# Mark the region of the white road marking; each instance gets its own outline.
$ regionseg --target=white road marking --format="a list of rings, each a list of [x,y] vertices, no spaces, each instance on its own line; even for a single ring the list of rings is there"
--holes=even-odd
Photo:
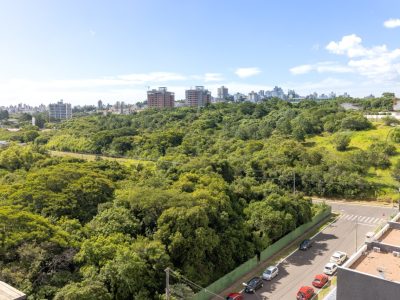
[[[350,220],[354,217],[354,216],[355,215],[348,215],[348,218],[345,219]]]

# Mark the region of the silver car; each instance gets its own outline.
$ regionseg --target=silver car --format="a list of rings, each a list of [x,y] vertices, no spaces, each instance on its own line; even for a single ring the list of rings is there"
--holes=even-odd
[[[263,273],[262,278],[265,280],[271,280],[278,275],[279,270],[278,269],[276,266],[269,266]]]

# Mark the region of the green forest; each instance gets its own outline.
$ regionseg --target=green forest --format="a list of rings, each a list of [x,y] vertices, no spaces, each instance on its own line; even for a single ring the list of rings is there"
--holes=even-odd
[[[363,110],[384,109],[392,99],[358,100],[362,111],[345,111],[338,101],[303,101],[297,104],[275,99],[254,103],[218,103],[199,109],[146,110],[132,115],[110,115],[92,114],[71,119],[47,130],[27,125],[16,133],[0,131],[0,138],[12,141],[9,146],[0,149],[0,279],[20,289],[29,295],[29,299],[163,299],[165,278],[164,269],[170,267],[200,285],[206,286],[230,271],[297,227],[309,221],[322,207],[311,203],[310,196],[355,199],[375,199],[378,191],[392,188],[391,183],[370,179],[380,172],[385,172],[396,184],[400,178],[400,163],[397,158],[400,132],[395,126],[397,121],[387,116],[381,124],[372,123],[363,116]],[[358,133],[373,132],[382,128],[388,134],[381,139],[372,139],[363,147],[354,145]],[[94,154],[95,160],[85,160],[78,157],[52,156],[50,150]],[[104,156],[122,157],[127,159],[120,162],[108,160]]]

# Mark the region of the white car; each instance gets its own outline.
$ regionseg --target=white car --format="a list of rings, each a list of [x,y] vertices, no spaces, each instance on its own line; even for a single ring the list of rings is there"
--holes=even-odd
[[[328,275],[333,275],[336,271],[338,267],[337,264],[333,263],[329,262],[331,263],[326,264],[324,268],[323,272]]]
[[[271,280],[278,275],[279,270],[278,269],[276,266],[269,266],[263,273],[262,278],[265,280]]]
[[[341,251],[337,251],[331,256],[330,261],[332,263],[334,263],[338,265],[342,265],[347,258],[347,254],[344,252]]]

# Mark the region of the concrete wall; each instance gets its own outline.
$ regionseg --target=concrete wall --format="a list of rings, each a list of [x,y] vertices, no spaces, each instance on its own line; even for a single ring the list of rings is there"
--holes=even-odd
[[[400,298],[400,284],[398,283],[386,280],[373,276],[344,268],[339,268],[337,276],[337,300],[392,300]]]
[[[390,229],[391,228],[392,228],[400,230],[400,223],[396,222],[389,222]]]
[[[345,262],[342,266],[343,267],[349,267],[360,258],[363,253],[367,250],[367,245],[365,244]]]
[[[386,244],[378,242],[367,243],[368,250],[369,250],[373,251],[373,247],[379,247],[381,252],[391,253],[394,251],[400,252],[400,247],[393,245]]]

